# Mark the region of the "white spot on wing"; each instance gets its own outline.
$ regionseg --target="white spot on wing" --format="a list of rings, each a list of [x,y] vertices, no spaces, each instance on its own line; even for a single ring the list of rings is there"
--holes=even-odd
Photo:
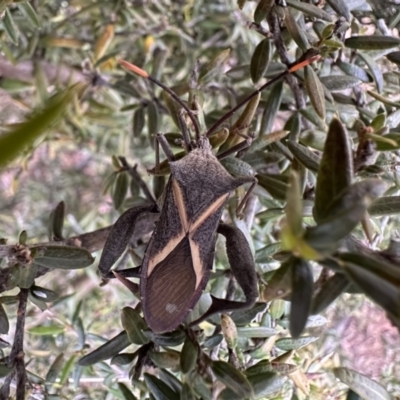
[[[166,311],[171,314],[176,311],[177,311],[177,306],[174,304],[168,303],[165,308]]]

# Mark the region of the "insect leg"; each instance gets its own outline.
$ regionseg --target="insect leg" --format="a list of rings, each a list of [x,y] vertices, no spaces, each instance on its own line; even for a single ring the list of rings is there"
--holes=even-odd
[[[121,162],[122,166],[127,170],[129,174],[142,190],[145,196],[149,202],[154,204],[157,202],[156,201],[145,183],[137,171],[137,165],[134,165],[134,167],[131,167],[128,163],[125,157],[120,156],[118,157]]]
[[[251,146],[252,138],[247,138],[247,139],[233,146],[227,150],[217,155],[218,160],[221,160],[233,154],[243,150]]]
[[[246,299],[244,302],[234,301],[212,297],[212,304],[205,314],[195,321],[190,324],[192,325],[197,324],[207,318],[211,315],[218,312],[226,312],[250,308],[256,301],[258,294],[257,273],[256,273],[254,260],[247,239],[239,228],[226,224],[220,222],[217,232],[226,237],[227,254],[231,269],[233,275],[242,289]]]
[[[151,212],[158,212],[158,208],[156,204],[134,207],[126,211],[120,216],[111,229],[106,241],[100,260],[98,268],[103,278],[110,278],[109,272],[111,268],[125,250],[133,234],[136,221],[140,215]]]
[[[163,134],[159,133],[156,136],[157,141],[158,141],[162,148],[169,162],[170,161],[175,161],[175,157],[172,151],[168,142]]]
[[[191,143],[189,131],[183,114],[184,110],[182,109],[177,113],[177,117],[179,122],[181,133],[182,133],[184,146],[186,153],[189,153],[191,150]]]

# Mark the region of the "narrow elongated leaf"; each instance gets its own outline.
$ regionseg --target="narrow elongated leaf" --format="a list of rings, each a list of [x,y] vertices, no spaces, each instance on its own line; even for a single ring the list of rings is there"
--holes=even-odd
[[[314,172],[318,171],[320,161],[320,157],[306,147],[294,141],[289,140],[287,144],[289,149],[297,160],[305,167],[310,170]]]
[[[307,38],[303,29],[301,29],[291,12],[289,7],[285,7],[285,17],[284,22],[287,29],[290,35],[295,42],[304,53],[309,47],[310,47]]]
[[[140,137],[141,134],[145,125],[145,112],[143,107],[141,107],[136,110],[135,111],[133,115],[132,128],[132,133],[134,137]],[[151,132],[154,133],[158,133],[156,132]]]
[[[389,400],[392,398],[385,388],[375,381],[364,375],[350,369],[342,367],[333,369],[335,376],[341,381],[347,385],[364,400],[374,399],[375,400]]]
[[[275,270],[272,276],[264,290],[262,297],[265,302],[273,300],[271,299],[276,299],[284,297],[290,293],[292,287],[291,282],[292,273],[291,275],[292,268],[295,259],[292,256],[288,261],[283,262],[279,268]]]
[[[330,203],[330,216],[326,219],[319,222],[317,226],[307,228],[304,239],[310,246],[319,252],[333,251],[340,240],[349,234],[365,215],[366,211],[373,200],[383,193],[386,188],[386,184],[382,181],[375,179],[369,179],[355,183],[346,189]]]
[[[112,193],[112,197],[115,209],[119,209],[122,205],[126,197],[128,191],[129,181],[128,175],[126,171],[121,171],[118,175],[115,181],[114,188]]]
[[[313,212],[316,222],[321,221],[329,215],[330,208],[330,204],[337,195],[351,184],[353,173],[353,167],[352,152],[345,128],[338,119],[333,119],[329,127],[323,154],[319,168],[315,192],[315,204]]]
[[[13,159],[22,151],[29,146],[49,128],[50,126],[55,124],[62,116],[65,112],[68,105],[72,99],[73,95],[83,88],[81,85],[77,85],[57,95],[52,97],[41,111],[37,111],[31,114],[27,119],[27,121],[19,125],[15,130],[5,133],[0,136],[0,167],[11,161]]]
[[[375,216],[392,215],[400,213],[400,196],[387,196],[377,199],[368,209],[369,214]]]
[[[3,20],[3,26],[6,33],[13,44],[18,45],[19,31],[16,25],[10,12],[9,8],[6,8],[5,13]]]
[[[337,273],[329,278],[322,286],[317,295],[313,298],[311,310],[311,314],[319,314],[323,311],[338,298],[342,292],[344,292],[349,285],[349,281],[346,276],[342,273]]]
[[[173,390],[165,383],[156,377],[156,376],[146,373],[143,375],[146,383],[152,394],[156,400],[180,400],[180,395]]]
[[[238,370],[230,364],[223,361],[215,361],[211,364],[211,368],[217,379],[223,383],[234,392],[242,398],[247,398],[252,396],[253,392],[250,384],[246,377]]]
[[[130,307],[123,307],[121,314],[121,321],[131,343],[137,344],[142,345],[140,344],[145,344],[149,342],[149,339],[144,335],[143,330],[148,328],[143,319],[137,311]]]
[[[364,52],[360,52],[359,51],[358,56],[362,58],[367,65],[372,75],[375,82],[378,93],[382,93],[384,83],[382,71],[381,69],[372,57]]]
[[[306,66],[304,70],[304,80],[306,89],[312,105],[317,114],[324,120],[326,116],[325,101],[324,90],[322,85],[317,75],[311,66]]]
[[[367,72],[362,68],[354,64],[338,60],[337,65],[345,74],[352,76],[362,81],[363,82],[370,82],[370,78]]]
[[[256,47],[251,59],[250,66],[250,73],[253,83],[257,83],[264,75],[268,67],[271,58],[272,52],[271,44],[270,39],[266,38],[259,43]]]
[[[393,317],[398,317],[398,301],[400,294],[399,287],[391,282],[364,268],[355,264],[349,263],[345,263],[345,269],[346,275],[370,298],[379,305]]]
[[[296,259],[292,267],[292,287],[291,302],[290,325],[290,332],[293,338],[297,338],[301,335],[306,325],[310,310],[313,293],[314,280],[311,266],[307,261],[296,258]]]
[[[133,394],[126,385],[121,382],[117,382],[119,390],[120,390],[123,396],[124,400],[137,400],[136,396],[133,395]]]
[[[331,22],[334,18],[328,13],[321,8],[318,7],[310,3],[305,3],[301,1],[295,0],[286,0],[287,5],[296,9],[310,16],[315,18],[325,20],[323,21]]]
[[[269,192],[272,197],[278,200],[286,200],[286,194],[288,189],[288,185],[280,180],[276,179],[276,177],[262,174],[257,174],[256,176],[259,185]]]
[[[362,35],[358,36],[354,36],[346,39],[344,43],[346,47],[354,49],[367,50],[381,50],[394,48],[400,46],[400,39],[393,37],[389,36],[369,35]]]
[[[64,354],[62,353],[55,358],[46,375],[46,382],[50,383],[54,383],[58,377],[61,371],[64,364]],[[46,385],[48,389],[52,387],[52,385]]]
[[[283,83],[282,81],[275,84],[271,91],[269,96],[263,113],[260,131],[260,137],[272,131],[273,124],[277,113],[280,108],[283,92]]]
[[[156,351],[152,350],[148,353],[150,358],[155,365],[160,368],[166,368],[175,370],[179,368],[180,358],[180,352],[169,349],[165,350],[167,351]]]
[[[64,332],[65,330],[66,329],[62,326],[53,324],[52,325],[42,326],[33,327],[28,330],[29,333],[32,334],[40,336],[57,335]]]
[[[33,27],[39,29],[41,26],[38,15],[32,6],[29,2],[25,2],[27,3],[20,3],[19,2],[18,7],[21,12]]]
[[[356,254],[352,253],[343,253],[339,255],[340,259],[346,262],[354,264],[366,269],[372,273],[377,275],[383,279],[388,281],[400,287],[400,269],[395,265],[389,263],[381,259],[377,259],[370,256],[364,255],[360,253]]]
[[[214,58],[207,63],[203,65],[199,73],[199,82],[204,83],[208,82],[216,75],[221,73],[222,68],[229,58],[230,54],[230,49],[226,49],[217,54]]]
[[[34,255],[34,262],[47,268],[66,269],[77,269],[84,268],[92,264],[94,260],[90,252],[83,248],[68,246],[52,245],[48,245],[44,247],[40,246],[34,246],[30,248]]]
[[[331,75],[325,76],[320,78],[321,83],[331,92],[340,91],[352,88],[361,84],[361,80],[355,77],[344,75]]]
[[[275,1],[273,0],[260,0],[260,1],[257,6],[254,13],[254,22],[256,23],[260,23],[268,16],[274,5]]]
[[[0,302],[0,334],[8,334],[9,328],[9,323],[7,315],[5,310],[2,304]]]
[[[304,337],[294,338],[282,338],[277,340],[275,344],[279,349],[286,351],[293,350],[297,350],[319,339],[317,338],[319,337],[307,336],[302,336]]]
[[[345,1],[346,0],[327,0],[327,2],[332,8],[338,14],[344,17],[347,21],[351,22],[351,14],[349,9]]]
[[[78,361],[78,365],[82,366],[86,366],[94,364],[100,361],[106,360],[111,358],[130,345],[131,343],[125,330],[101,346],[97,349],[83,357]]]
[[[187,374],[191,372],[195,368],[197,361],[198,353],[198,349],[191,339],[187,336],[183,345],[180,358],[180,365],[181,371],[183,374]]]

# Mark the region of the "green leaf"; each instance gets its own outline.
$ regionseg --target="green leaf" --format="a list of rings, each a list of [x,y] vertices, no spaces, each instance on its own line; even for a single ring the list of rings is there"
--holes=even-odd
[[[368,209],[369,214],[373,216],[377,216],[392,215],[400,213],[400,196],[385,196],[387,197],[382,197],[376,200]]]
[[[1,303],[0,304],[0,334],[8,334],[9,328],[9,322],[6,311],[5,310]]]
[[[255,257],[255,262],[258,263],[267,263],[271,261],[271,259],[272,255],[281,250],[281,245],[280,241],[275,243],[271,243],[260,249],[256,250]]]
[[[323,311],[339,297],[341,293],[343,293],[349,285],[349,282],[346,276],[342,273],[336,273],[326,281],[323,284],[319,291],[313,299],[312,304],[311,310],[311,314],[319,314]]]
[[[269,301],[287,296],[290,292],[292,288],[291,281],[291,276],[292,266],[294,262],[294,257],[290,257],[289,259],[283,262],[279,268],[274,271],[272,276],[264,290],[262,297],[265,302]]]
[[[321,8],[318,7],[310,3],[306,3],[296,0],[286,0],[287,5],[296,9],[312,17],[323,20],[329,22],[333,21],[333,17]]]
[[[365,53],[366,52],[358,52],[358,56],[362,58],[368,67],[374,79],[377,89],[378,93],[380,93],[383,91],[383,87],[384,83],[382,71],[380,67],[370,55]]]
[[[147,106],[147,123],[148,131],[149,135],[157,134],[159,131],[161,119],[159,113],[159,111],[155,102],[149,102]]]
[[[282,338],[277,340],[275,344],[279,349],[286,351],[293,350],[297,350],[319,339],[317,338],[319,337],[307,336],[302,336],[304,337],[294,338]]]
[[[29,2],[24,2],[26,3],[18,3],[18,7],[21,12],[29,22],[34,28],[40,29],[41,25],[38,16],[36,12],[32,6]]]
[[[133,115],[132,128],[132,133],[134,137],[140,137],[141,134],[145,125],[145,112],[143,107],[141,107],[136,110],[135,111]],[[154,133],[158,133],[156,132],[151,132]]]
[[[307,228],[304,238],[307,244],[319,252],[333,251],[340,240],[349,234],[365,215],[368,208],[372,201],[382,194],[386,188],[386,183],[377,179],[368,179],[355,183],[346,189],[329,204],[329,216],[324,220],[319,222],[317,226]]]
[[[319,78],[321,82],[330,92],[340,91],[353,88],[361,84],[362,83],[360,79],[351,76],[343,75],[330,75]]]
[[[3,26],[6,33],[9,38],[13,44],[18,45],[19,31],[14,21],[10,11],[9,8],[6,8],[5,13],[3,20]]]
[[[53,245],[48,245],[46,246],[32,246],[30,249],[34,257],[35,263],[48,268],[63,269],[69,269],[67,270],[84,268],[89,266],[95,261],[90,252],[83,248],[69,246]]]
[[[370,82],[370,78],[368,74],[364,69],[360,67],[355,64],[342,61],[343,60],[338,60],[337,62],[337,66],[346,74],[350,76],[352,76],[362,81],[363,82],[368,83]]]
[[[180,400],[195,400],[197,399],[195,395],[191,384],[190,384],[186,382],[183,385],[180,396]]]
[[[258,24],[262,22],[269,14],[274,6],[275,0],[260,0],[255,10],[254,15],[254,22]]]
[[[72,355],[65,364],[64,367],[61,372],[60,379],[60,384],[63,385],[67,382],[68,379],[71,374],[71,372],[75,366],[75,363],[76,355]]]
[[[4,378],[8,376],[14,369],[13,367],[8,367],[5,365],[1,363],[0,364],[0,378]]]
[[[259,185],[269,192],[272,197],[278,200],[286,200],[286,194],[289,188],[288,184],[283,182],[283,181],[278,179],[277,176],[272,175],[257,174],[256,177]]]
[[[54,125],[64,114],[68,105],[71,101],[74,94],[82,88],[82,85],[75,85],[69,89],[51,98],[43,109],[35,112],[28,116],[27,121],[19,125],[15,130],[5,133],[0,136],[0,167],[11,161],[22,151],[32,144],[38,138],[52,125]]]
[[[314,218],[317,222],[326,218],[330,213],[330,205],[333,199],[343,190],[351,184],[353,173],[353,165],[352,152],[345,128],[338,119],[333,119],[330,125],[326,139],[323,155],[320,164],[317,179],[315,194]]]
[[[57,293],[48,289],[39,286],[33,285],[30,289],[31,294],[39,300],[46,302],[52,302],[57,301],[59,297]]]
[[[52,212],[50,218],[50,229],[51,233],[49,235],[49,239],[50,241],[55,240],[62,240],[63,238],[63,233],[62,235],[64,221],[65,209],[65,202],[61,201],[55,208]]]
[[[345,1],[343,0],[327,0],[327,2],[337,14],[344,17],[347,21],[351,22],[351,14],[349,9]]]
[[[83,357],[78,361],[78,365],[82,366],[86,366],[94,364],[100,361],[106,360],[111,358],[130,345],[131,343],[125,330],[108,341],[97,349]]]
[[[156,400],[179,400],[180,396],[165,383],[159,379],[155,376],[144,372],[144,379],[152,394]]]
[[[214,361],[211,365],[212,370],[217,379],[223,383],[235,393],[242,398],[247,398],[253,395],[252,389],[250,384],[246,377],[238,370],[228,363],[223,361]]]
[[[304,52],[310,47],[307,37],[303,29],[300,28],[292,14],[289,7],[285,7],[284,12],[285,10],[285,16],[284,23],[290,35],[299,48]]]
[[[235,157],[231,156],[231,157],[224,158],[221,162],[221,163],[228,172],[232,175],[236,177],[245,176],[254,176],[255,172],[251,165],[244,161]]]
[[[237,334],[239,337],[252,338],[267,338],[275,335],[279,333],[279,331],[273,328],[265,327],[261,326],[259,327],[256,326],[252,327],[238,327],[237,330]]]
[[[38,326],[27,329],[30,334],[42,336],[57,335],[62,333],[65,331],[65,327],[59,325],[51,324],[52,325],[42,326]]]
[[[400,287],[400,269],[395,265],[393,265],[381,259],[376,259],[370,256],[364,255],[360,253],[356,254],[350,253],[343,253],[339,255],[339,258],[347,263],[355,264],[367,270],[372,273],[377,275],[383,279],[388,281]]]
[[[261,125],[260,132],[260,137],[271,132],[276,115],[279,110],[283,94],[283,83],[282,81],[275,84],[272,89],[269,96],[266,104],[264,108]]]
[[[149,342],[149,340],[143,332],[143,330],[147,329],[147,325],[143,319],[140,315],[139,312],[130,307],[124,307],[121,312],[121,321],[131,343],[137,344],[142,345],[140,344],[145,344]]]
[[[400,294],[399,286],[383,278],[377,274],[372,272],[361,266],[352,263],[346,262],[344,269],[348,277],[370,298],[379,305],[392,316],[396,318],[398,315],[398,301]]]
[[[61,371],[64,364],[64,353],[62,353],[58,355],[57,356],[50,367],[47,373],[45,378],[47,383],[55,383]],[[46,384],[47,389],[49,390],[54,385],[50,385]]]
[[[342,367],[333,369],[335,376],[341,381],[347,385],[364,400],[368,400],[372,399],[377,400],[389,400],[392,398],[385,388],[375,381],[364,375],[350,369]]]
[[[272,54],[272,49],[270,39],[266,38],[259,43],[255,49],[251,59],[250,66],[250,75],[253,83],[257,83],[264,75],[267,70]]]
[[[292,288],[291,301],[290,324],[290,332],[293,338],[297,338],[301,335],[306,325],[310,310],[313,294],[314,281],[312,267],[306,260],[296,258],[292,267]]]
[[[311,66],[306,66],[304,70],[304,81],[306,89],[312,105],[317,114],[325,121],[326,116],[325,101],[324,90],[320,80],[315,72]]]
[[[320,157],[303,145],[291,140],[286,143],[288,147],[296,159],[305,167],[313,172],[317,172],[319,168],[320,161]]]
[[[207,63],[202,66],[200,70],[199,75],[198,81],[204,84],[212,80],[214,76],[222,74],[222,69],[225,64],[229,59],[230,55],[230,49],[225,49],[217,54],[216,56]]]
[[[113,193],[112,191],[112,197],[115,209],[119,209],[122,206],[127,194],[128,190],[129,183],[129,179],[127,171],[121,171],[118,175],[115,181]]]
[[[137,399],[125,384],[121,382],[117,382],[118,387],[121,392],[123,396],[124,400],[137,400]]]
[[[198,349],[189,336],[187,336],[183,345],[180,358],[180,369],[183,374],[187,374],[194,370],[197,363]]]
[[[156,351],[152,350],[148,353],[150,358],[155,365],[160,368],[166,368],[176,370],[179,366],[181,353],[174,350],[168,349],[165,351]]]
[[[369,35],[361,35],[359,36],[355,36],[345,39],[345,46],[349,48],[363,50],[382,50],[389,49],[400,46],[400,39],[393,37],[389,36]]]

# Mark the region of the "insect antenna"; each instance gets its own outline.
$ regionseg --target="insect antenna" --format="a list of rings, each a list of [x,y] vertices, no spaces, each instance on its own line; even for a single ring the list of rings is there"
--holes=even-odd
[[[276,82],[284,78],[290,74],[312,63],[320,58],[319,51],[313,48],[308,50],[294,63],[285,71],[273,78],[249,95],[224,115],[209,128],[206,134],[207,137],[211,137],[216,128],[228,119],[239,109],[259,93]],[[135,73],[151,81],[166,91],[172,98],[178,102],[187,113],[193,124],[196,135],[196,140],[199,140],[200,136],[200,128],[197,120],[193,112],[172,90],[157,79],[148,74],[146,71],[124,60],[120,60],[119,64],[126,69]]]
[[[288,75],[310,64],[320,58],[318,50],[312,48],[308,50],[294,63],[285,71],[273,78],[258,89],[253,92],[225,114],[209,128],[206,134],[207,137],[210,137],[218,126],[228,119],[239,109],[248,102],[259,93],[271,85],[280,80],[284,78]]]
[[[189,117],[193,124],[197,142],[200,138],[200,128],[197,120],[192,110],[182,101],[178,95],[156,78],[150,75],[144,70],[124,60],[119,60],[119,64],[126,69],[135,73],[147,79],[163,89],[165,91],[186,111]]]

